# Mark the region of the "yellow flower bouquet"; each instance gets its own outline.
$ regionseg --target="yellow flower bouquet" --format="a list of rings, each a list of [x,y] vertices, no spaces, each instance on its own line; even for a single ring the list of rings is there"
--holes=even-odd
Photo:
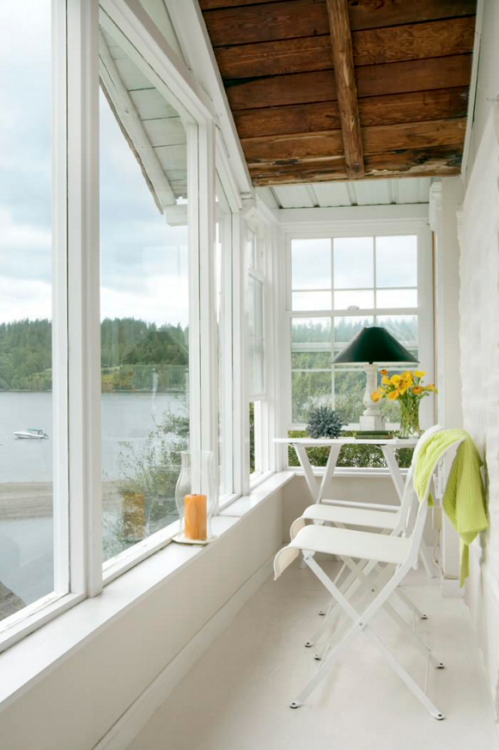
[[[401,424],[400,437],[409,437],[413,435],[420,435],[421,431],[419,423],[419,408],[421,400],[437,390],[434,384],[424,385],[423,380],[426,375],[425,371],[408,371],[390,376],[388,370],[380,370],[382,377],[382,384],[371,396],[372,400],[376,402],[385,399],[399,402],[401,409]]]

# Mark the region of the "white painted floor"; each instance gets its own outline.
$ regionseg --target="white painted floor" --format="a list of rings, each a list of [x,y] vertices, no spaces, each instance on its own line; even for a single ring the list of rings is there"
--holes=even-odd
[[[465,604],[461,599],[442,599],[438,587],[418,571],[407,590],[416,602],[429,613],[430,619],[418,622],[418,630],[446,665],[445,671],[430,670],[429,694],[448,718],[440,723],[431,717],[394,674],[374,647],[361,637],[338,664],[336,670],[303,707],[293,711],[288,705],[317,666],[310,649],[302,646],[318,622],[317,611],[327,603],[327,593],[309,570],[291,567],[276,583],[270,578],[188,674],[131,745],[129,750],[323,750],[475,750],[495,750],[498,746],[491,704]],[[382,616],[378,622],[378,631],[416,678],[425,680],[426,662]]]

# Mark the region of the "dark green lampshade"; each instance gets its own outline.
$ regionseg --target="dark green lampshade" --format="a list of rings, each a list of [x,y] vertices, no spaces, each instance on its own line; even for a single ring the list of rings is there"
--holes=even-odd
[[[397,362],[410,363],[418,363],[417,359],[394,338],[384,327],[364,327],[345,349],[333,360],[333,364],[362,363],[372,364],[377,363],[393,363]]]

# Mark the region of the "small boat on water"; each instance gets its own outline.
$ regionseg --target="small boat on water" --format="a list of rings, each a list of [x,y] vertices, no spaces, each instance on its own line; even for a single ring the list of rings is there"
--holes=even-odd
[[[27,430],[17,431],[12,434],[18,439],[48,439],[49,436],[42,430],[33,428],[28,428]]]

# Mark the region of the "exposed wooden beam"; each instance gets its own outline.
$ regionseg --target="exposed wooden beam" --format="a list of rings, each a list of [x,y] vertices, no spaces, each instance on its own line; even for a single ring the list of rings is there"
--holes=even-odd
[[[475,16],[376,29],[370,29],[353,32],[352,37],[354,65],[358,66],[389,63],[469,53],[473,51],[474,41]],[[248,78],[332,69],[333,61],[330,38],[330,34],[318,36],[216,48],[215,53],[220,72],[224,79]]]
[[[121,77],[109,50],[106,40],[101,31],[99,41],[100,75],[104,92],[126,139],[138,162],[158,208],[163,213],[166,207],[176,204],[175,194],[145,130],[137,110]]]
[[[365,155],[382,154],[397,150],[414,149],[443,146],[453,146],[458,150],[463,145],[466,129],[466,118],[454,119],[363,128],[362,135]],[[297,134],[251,138],[242,140],[243,149],[250,168],[258,164],[281,162],[292,160],[296,163],[304,163],[308,161],[327,158],[337,159],[343,156],[342,139],[339,129],[327,132],[308,134]]]
[[[377,96],[443,89],[469,85],[471,69],[471,54],[464,54],[445,57],[380,65],[362,66],[357,71],[357,89],[359,97]],[[334,75],[331,70],[278,76],[241,82],[233,82],[226,90],[233,111],[267,107],[270,101],[274,107],[288,105],[324,102],[337,99]]]
[[[468,109],[468,87],[455,87],[457,88],[392,95],[381,97],[368,97],[359,100],[359,111],[362,126],[384,125],[465,117]],[[240,138],[245,138],[304,133],[322,132],[341,128],[338,105],[336,101],[328,101],[308,104],[247,110],[235,112],[235,120]]]
[[[332,52],[337,96],[340,114],[343,143],[347,172],[347,176],[351,179],[364,177],[365,172],[364,168],[362,136],[357,95],[357,90],[353,57],[353,48],[348,9],[348,0],[327,0],[327,4],[332,47]]]

